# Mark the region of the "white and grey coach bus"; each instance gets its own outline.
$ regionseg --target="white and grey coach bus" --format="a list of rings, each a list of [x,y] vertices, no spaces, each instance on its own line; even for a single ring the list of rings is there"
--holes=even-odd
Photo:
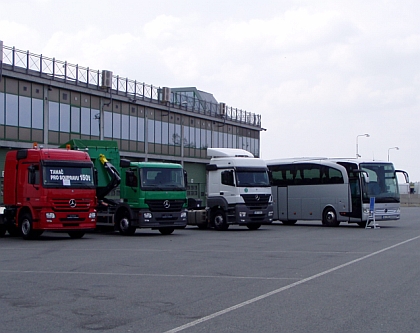
[[[395,170],[393,164],[389,162],[365,161],[358,159],[300,158],[296,159],[283,159],[267,161],[272,189],[274,212],[273,220],[279,220],[288,225],[294,224],[299,220],[321,220],[324,226],[337,226],[342,222],[355,223],[364,227],[374,217],[369,213],[372,206],[371,198],[374,197],[375,221],[392,220],[398,220],[400,216],[400,198],[396,173],[401,172],[408,183],[408,174],[401,170]]]

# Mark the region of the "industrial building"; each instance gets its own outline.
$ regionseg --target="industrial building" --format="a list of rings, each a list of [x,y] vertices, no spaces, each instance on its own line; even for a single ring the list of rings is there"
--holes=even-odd
[[[205,200],[205,166],[209,160],[206,154],[206,147],[244,148],[259,158],[260,149],[261,115],[238,109],[219,101],[210,93],[201,91],[194,87],[177,88],[171,87],[158,87],[135,80],[121,77],[109,70],[93,69],[7,46],[0,41],[0,168],[3,169],[5,154],[10,149],[32,147],[34,142],[46,148],[55,148],[72,139],[116,140],[122,156],[135,161],[162,161],[179,163],[183,165],[188,174],[188,196]]]

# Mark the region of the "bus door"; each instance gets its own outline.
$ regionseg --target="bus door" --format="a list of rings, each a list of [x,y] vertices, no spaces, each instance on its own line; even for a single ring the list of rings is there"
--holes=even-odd
[[[363,195],[362,186],[362,180],[363,178],[362,173],[358,172],[358,165],[354,163],[344,162],[339,162],[337,163],[345,167],[347,172],[350,190],[351,198],[351,204],[352,208],[349,214],[350,218],[358,219],[362,220],[362,193]]]
[[[288,187],[286,186],[272,186],[273,203],[274,209],[274,213],[273,220],[287,220],[288,218],[288,208],[287,210],[288,202]]]

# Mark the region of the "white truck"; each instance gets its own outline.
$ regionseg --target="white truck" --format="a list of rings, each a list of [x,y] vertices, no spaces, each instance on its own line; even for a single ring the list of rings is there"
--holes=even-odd
[[[202,229],[213,227],[217,230],[227,230],[233,224],[246,226],[252,230],[256,230],[263,224],[271,224],[273,219],[273,203],[266,162],[259,158],[255,158],[250,152],[241,149],[221,148],[207,148],[207,155],[212,158],[206,168],[207,177],[206,186],[207,190],[206,207],[196,207],[193,199],[189,199],[188,225],[195,225]]]

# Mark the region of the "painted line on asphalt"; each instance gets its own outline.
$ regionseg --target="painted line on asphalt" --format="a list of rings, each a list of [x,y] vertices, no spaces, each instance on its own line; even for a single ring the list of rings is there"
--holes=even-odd
[[[21,271],[17,270],[0,270],[0,274],[4,273],[35,274],[52,274],[75,275],[89,275],[112,276],[124,276],[131,277],[129,276],[158,277],[162,277],[193,278],[199,278],[222,279],[231,279],[233,280],[238,279],[261,280],[301,280],[298,278],[289,278],[285,277],[281,278],[277,277],[258,277],[230,276],[226,275],[226,276],[200,275],[160,274],[133,273],[124,273],[102,272],[88,272],[66,271],[47,271],[25,270]]]
[[[418,236],[404,241],[385,248],[374,252],[359,258],[337,266],[309,277],[280,288],[243,302],[206,316],[170,330],[163,333],[175,333],[195,326],[201,323],[208,321],[217,317],[233,311],[264,299],[307,282],[330,273],[369,258],[376,255],[420,238],[420,236]]]

